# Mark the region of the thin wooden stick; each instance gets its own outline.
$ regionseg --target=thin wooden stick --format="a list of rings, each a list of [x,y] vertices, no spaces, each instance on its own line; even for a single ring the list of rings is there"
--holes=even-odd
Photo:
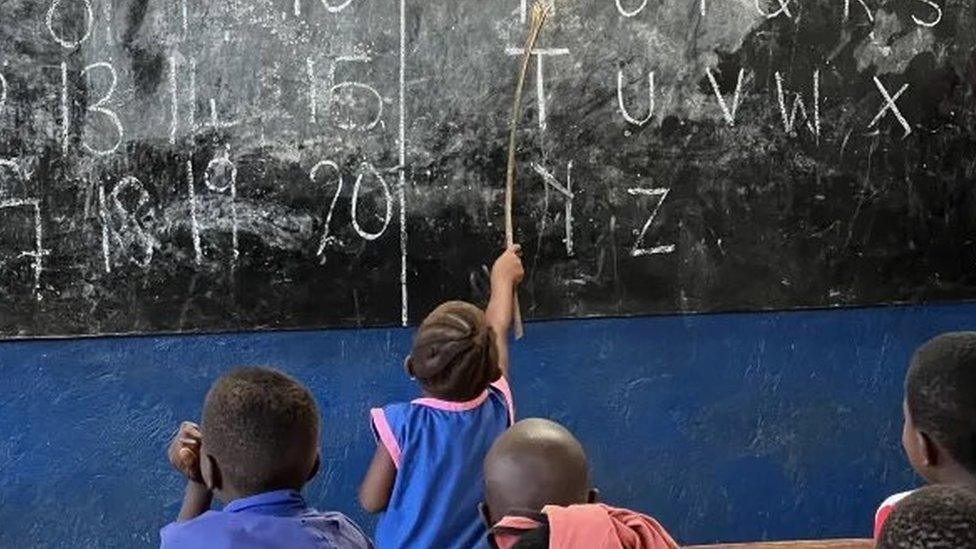
[[[531,57],[543,25],[548,15],[550,6],[543,7],[540,3],[536,2],[533,6],[531,14],[531,25],[523,56],[522,63],[516,86],[510,129],[506,180],[505,215],[506,244],[508,248],[514,245],[513,203],[516,174],[516,148],[518,123],[521,118],[523,90]],[[522,318],[517,291],[514,297],[514,330],[516,339],[521,339],[524,334]]]

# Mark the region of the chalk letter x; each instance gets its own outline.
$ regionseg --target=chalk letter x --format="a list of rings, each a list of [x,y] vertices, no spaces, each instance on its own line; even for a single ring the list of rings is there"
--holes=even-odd
[[[912,133],[912,128],[900,111],[896,103],[897,99],[909,88],[909,84],[904,84],[892,97],[876,75],[874,81],[879,91],[885,100],[885,104],[868,126],[869,127],[875,126],[890,110],[904,129],[903,139]]]

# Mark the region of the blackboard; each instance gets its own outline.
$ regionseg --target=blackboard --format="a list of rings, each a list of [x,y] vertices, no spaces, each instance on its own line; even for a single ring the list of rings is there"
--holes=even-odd
[[[219,2],[128,0],[6,0],[0,4],[0,337],[388,325],[415,322],[443,298],[484,299],[484,269],[502,244],[505,143],[520,50],[527,32],[525,0],[230,0]],[[542,318],[846,306],[976,298],[976,7],[960,0],[558,0],[535,52],[521,125],[516,223],[529,274],[521,293],[526,317]]]

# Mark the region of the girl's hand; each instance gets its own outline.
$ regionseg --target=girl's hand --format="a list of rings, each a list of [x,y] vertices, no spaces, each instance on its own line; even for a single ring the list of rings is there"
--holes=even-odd
[[[521,282],[524,276],[524,269],[520,255],[522,250],[520,245],[513,245],[500,255],[492,267],[491,276],[492,285],[502,285],[511,287],[516,285]]]
[[[178,431],[169,445],[167,453],[171,465],[190,480],[199,483],[203,482],[200,470],[200,451],[202,439],[202,432],[197,424],[185,421],[180,426]]]

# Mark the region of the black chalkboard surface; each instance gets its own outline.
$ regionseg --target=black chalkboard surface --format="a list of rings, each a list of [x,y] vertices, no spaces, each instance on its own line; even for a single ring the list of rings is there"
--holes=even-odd
[[[483,270],[502,244],[506,130],[528,10],[527,0],[226,0],[6,0],[0,4],[0,337],[22,337],[141,332],[390,325],[416,321],[441,299],[483,297]],[[520,134],[516,223],[530,275],[521,292],[528,318],[840,306],[976,298],[976,7],[959,0],[558,0],[534,54]]]

